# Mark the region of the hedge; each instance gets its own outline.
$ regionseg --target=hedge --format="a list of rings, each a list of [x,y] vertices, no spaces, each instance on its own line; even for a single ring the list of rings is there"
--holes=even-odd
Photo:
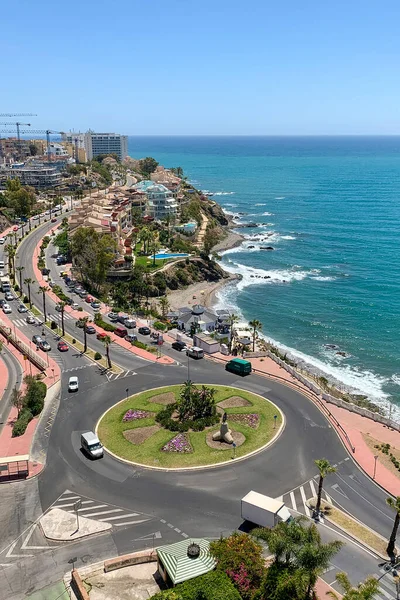
[[[12,437],[16,437],[20,436],[24,434],[29,423],[33,417],[32,413],[27,408],[21,411],[19,418],[15,422],[13,426],[12,433]]]
[[[166,590],[158,593],[151,597],[151,600],[241,600],[241,596],[232,583],[227,575],[220,571],[212,571],[204,575],[194,578],[176,586],[173,590]]]

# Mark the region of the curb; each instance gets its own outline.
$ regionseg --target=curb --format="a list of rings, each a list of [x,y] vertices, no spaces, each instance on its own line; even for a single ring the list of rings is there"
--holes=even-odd
[[[240,462],[262,452],[278,440],[284,431],[286,424],[286,419],[284,414],[276,404],[270,400],[254,392],[248,392],[260,398],[269,402],[278,411],[282,418],[282,422],[274,437],[263,446],[243,456],[234,459],[210,465],[204,465],[189,467],[170,467],[172,468],[152,466],[124,459],[110,451],[105,445],[103,446],[105,451],[111,456],[120,462],[145,469],[167,472],[180,472],[206,470],[232,465],[232,461],[234,463]],[[98,429],[100,422],[107,413],[121,403],[126,401],[126,397],[109,408],[101,415],[96,424],[95,431],[96,435],[98,435]],[[162,386],[151,389],[156,390],[162,389],[166,386]],[[228,386],[241,391],[248,391],[232,386]],[[144,392],[139,392],[130,397],[134,397]],[[227,387],[216,384],[215,387]]]

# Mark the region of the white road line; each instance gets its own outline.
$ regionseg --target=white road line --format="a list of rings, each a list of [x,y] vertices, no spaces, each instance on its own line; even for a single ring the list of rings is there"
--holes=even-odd
[[[302,499],[306,515],[309,517],[310,517],[310,511],[306,504],[306,499],[304,490],[303,486],[300,486],[300,492]]]
[[[99,505],[92,505],[84,507],[79,509],[79,513],[81,513],[83,511],[88,511],[95,510],[101,508],[105,508],[109,506],[108,504],[101,504]]]
[[[121,523],[117,523],[113,524],[117,527],[120,527],[128,525],[137,524],[139,524],[148,521],[148,519],[143,519],[141,520],[129,521]]]
[[[313,480],[310,480],[310,485],[312,496],[313,498],[317,496]]]
[[[382,585],[388,589],[393,593],[395,593],[394,584],[390,585],[390,580],[391,579],[387,580],[384,578],[382,578],[379,582],[380,585]],[[390,573],[387,574],[390,575]]]
[[[292,508],[297,511],[297,505],[295,499],[294,493],[292,492],[290,492],[290,496],[292,504]]]
[[[81,496],[75,495],[63,495],[58,498],[56,502],[76,499],[76,500],[81,498]]]
[[[332,500],[330,496],[329,497],[328,493],[325,492],[325,496],[328,503],[332,504]]]
[[[119,519],[132,517],[137,516],[139,516],[139,513],[132,513],[128,514],[124,514],[116,516],[110,517],[106,517],[98,520],[101,521],[108,521],[115,520]]]
[[[89,515],[89,518],[100,515],[113,513],[118,512],[123,512],[123,509],[112,509],[110,510],[102,511],[94,513]]]
[[[325,574],[335,569],[335,566],[333,565],[331,565],[323,571],[323,574]]]
[[[382,588],[380,588],[378,594],[379,595],[375,595],[375,598],[379,597],[382,594],[387,598],[390,600],[393,600],[395,597],[395,593],[394,589],[392,594],[390,594],[385,590]]]
[[[52,507],[61,508],[70,506],[74,506],[75,502],[71,502],[69,503],[58,504],[54,503]],[[92,503],[92,505],[94,501],[92,500],[86,500],[81,502],[83,503],[81,504],[87,504]],[[79,497],[76,499],[80,499],[80,497]]]

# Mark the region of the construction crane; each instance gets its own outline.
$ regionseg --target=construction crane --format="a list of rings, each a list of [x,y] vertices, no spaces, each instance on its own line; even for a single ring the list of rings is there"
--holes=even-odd
[[[37,116],[36,114],[30,113],[0,113],[0,117],[12,117],[33,116]]]
[[[8,125],[16,126],[17,132],[18,143],[20,146],[20,127],[23,126],[31,126],[31,124],[18,122],[13,123],[9,122],[4,122],[6,123],[0,123],[0,126],[10,126]]]
[[[49,130],[21,130],[21,132],[17,126],[18,136],[18,140],[20,140],[20,134],[46,134],[47,150],[47,160],[50,161],[50,134],[57,134],[61,135],[65,132]],[[0,130],[0,133],[15,133],[14,131],[6,130]],[[2,126],[6,125],[3,122],[1,125]],[[21,123],[18,125],[22,125]]]

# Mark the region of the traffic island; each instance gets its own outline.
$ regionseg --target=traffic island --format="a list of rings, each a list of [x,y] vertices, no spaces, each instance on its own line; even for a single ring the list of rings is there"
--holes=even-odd
[[[122,461],[148,467],[163,469],[177,469],[198,468],[223,464],[246,458],[266,448],[275,441],[283,430],[285,418],[276,405],[260,395],[228,386],[196,386],[189,381],[183,384],[148,390],[121,401],[103,414],[96,427],[96,432],[106,451]],[[219,434],[223,430],[230,433],[225,438]]]
[[[111,529],[112,525],[110,523],[98,521],[78,515],[73,512],[71,513],[61,509],[53,508],[40,519],[40,523],[44,536],[48,539],[58,541],[73,541],[77,539],[98,533]]]

